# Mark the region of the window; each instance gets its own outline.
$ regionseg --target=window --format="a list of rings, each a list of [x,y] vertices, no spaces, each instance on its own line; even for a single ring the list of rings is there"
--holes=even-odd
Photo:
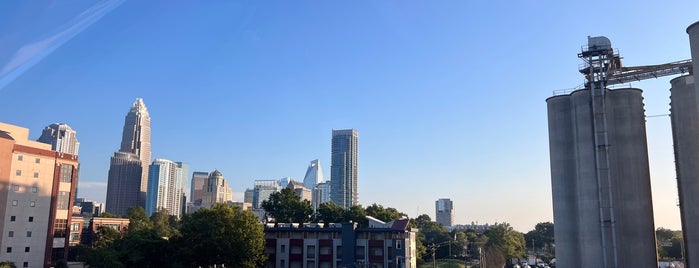
[[[286,249],[286,245],[281,245],[281,253],[285,253]]]
[[[38,178],[39,177],[39,173],[38,172],[34,172],[33,176],[34,178]]]
[[[37,193],[38,189],[37,187],[32,187],[31,189],[32,193]]]
[[[9,231],[8,236],[9,237],[14,237],[14,231]]]
[[[25,252],[30,252],[30,247],[25,247]]]
[[[23,267],[29,267],[29,266],[28,262],[23,262]]]
[[[315,245],[308,245],[307,248],[307,258],[311,259],[315,258]],[[308,266],[311,267],[313,266]]]
[[[35,161],[35,163],[40,163],[40,158],[36,158]]]
[[[34,218],[35,217],[31,216],[28,218],[28,222],[33,222]]]
[[[12,247],[7,247],[6,250],[7,253],[11,253],[12,251]]]
[[[17,206],[18,204],[18,200],[12,200],[12,206]]]
[[[59,191],[57,199],[57,209],[62,210],[66,210],[68,209],[69,201],[69,192],[65,191]]]
[[[73,170],[73,166],[69,164],[61,164],[60,171],[60,182],[66,182],[70,183],[72,180]]]
[[[57,219],[55,220],[54,229],[54,237],[58,238],[62,237],[66,237],[67,225],[67,219]]]
[[[15,191],[15,192],[19,191],[19,185],[13,184],[12,187],[13,191]]]
[[[397,240],[396,243],[396,249],[400,249],[401,247],[401,240]]]
[[[27,231],[26,237],[32,237],[32,232],[31,231]]]
[[[16,220],[16,216],[11,216],[10,221],[13,222]]]
[[[21,170],[16,170],[16,176],[21,176],[21,172],[22,174]]]
[[[35,201],[30,201],[30,207],[35,207],[36,203]]]
[[[18,161],[23,161],[23,155],[18,155],[18,159],[17,157]]]

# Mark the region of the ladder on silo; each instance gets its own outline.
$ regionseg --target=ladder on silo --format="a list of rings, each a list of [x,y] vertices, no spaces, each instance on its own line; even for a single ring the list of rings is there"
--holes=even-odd
[[[603,258],[603,268],[618,268],[618,252],[616,230],[616,222],[614,210],[614,200],[609,155],[610,144],[609,140],[606,107],[606,89],[608,77],[616,68],[616,62],[620,65],[619,56],[611,49],[584,50],[579,55],[588,65],[587,84],[590,90],[593,125],[595,160],[595,171],[598,193],[599,219]]]

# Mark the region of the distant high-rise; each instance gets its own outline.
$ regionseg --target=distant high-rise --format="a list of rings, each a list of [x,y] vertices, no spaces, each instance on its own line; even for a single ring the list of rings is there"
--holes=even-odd
[[[66,153],[74,155],[78,155],[79,145],[76,135],[76,131],[72,129],[69,125],[61,123],[54,123],[44,128],[43,132],[37,141],[42,143],[51,144],[52,150],[62,153]]]
[[[195,171],[192,176],[191,185],[191,190],[190,201],[195,204],[200,205],[202,201],[203,193],[208,177],[208,172],[201,172]]]
[[[453,208],[453,203],[450,199],[446,198],[442,198],[435,201],[436,222],[442,225],[442,226],[449,227],[453,226],[453,217],[454,213]]]
[[[254,199],[254,190],[249,188],[245,190],[244,194],[244,198],[243,202],[252,204]]]
[[[358,160],[358,132],[354,129],[349,129],[345,130],[332,130],[331,167],[331,192],[330,192],[332,202],[346,209],[358,204],[357,172]]]
[[[330,200],[330,183],[328,182],[322,182],[318,184],[313,188],[312,197],[312,205],[315,211],[317,209],[320,204],[331,201]]]
[[[156,158],[149,167],[149,173],[148,188],[145,211],[149,216],[158,211],[164,209],[171,215],[181,217],[182,205],[184,194],[185,177],[187,173],[187,165],[181,162],[174,162],[166,159]]]
[[[107,212],[118,215],[125,215],[127,208],[135,206],[145,207],[146,194],[148,185],[148,168],[150,161],[151,154],[150,137],[150,118],[146,107],[142,99],[138,98],[133,104],[126,116],[123,131],[121,146],[120,150],[111,158],[108,180],[106,207]]]
[[[274,180],[254,180],[253,197],[253,208],[257,209],[261,208],[261,205],[263,201],[268,199],[271,194],[280,191],[282,188],[278,181]]]
[[[311,189],[312,189],[319,183],[323,182],[324,180],[322,170],[320,163],[318,159],[311,161],[307,169],[303,182],[306,188]]]
[[[225,179],[220,171],[214,170],[207,179],[207,182],[204,188],[202,195],[202,207],[207,208],[216,203],[226,203],[231,196],[230,189]]]

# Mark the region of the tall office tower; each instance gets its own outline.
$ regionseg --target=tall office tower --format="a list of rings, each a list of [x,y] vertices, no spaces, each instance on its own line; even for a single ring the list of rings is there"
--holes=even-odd
[[[357,172],[358,160],[358,132],[354,129],[349,129],[345,130],[332,130],[331,177],[331,200],[336,204],[346,209],[358,204]]]
[[[164,209],[171,215],[181,217],[182,205],[182,199],[185,194],[184,192],[185,178],[187,171],[187,165],[181,162],[174,162],[166,159],[156,158],[149,167],[149,173],[148,188],[145,211],[149,216],[158,211]]]
[[[150,137],[150,118],[146,107],[142,99],[138,98],[133,104],[126,116],[123,131],[121,146],[120,150],[111,158],[108,180],[106,207],[107,212],[117,215],[125,215],[128,208],[134,206],[138,206],[145,207],[146,194],[148,185],[148,168],[150,161],[151,154]]]
[[[291,181],[287,186],[286,188],[293,189],[297,196],[298,196],[302,199],[300,200],[306,200],[310,202],[312,201],[312,190],[305,187],[306,186],[302,183],[294,181]]]
[[[191,189],[190,202],[195,203],[193,204],[201,205],[202,201],[203,193],[209,174],[206,172],[201,172],[195,171],[192,176],[191,183]]]
[[[311,162],[308,167],[303,181],[304,185],[309,189],[313,189],[318,183],[320,183],[324,181],[322,170],[320,163],[318,159],[312,161]]]
[[[75,155],[53,151],[51,145],[29,140],[29,129],[7,124],[0,123],[0,186],[0,225],[0,247],[2,251],[0,259],[13,262],[19,267],[54,267],[58,261],[67,261],[69,243],[75,243],[70,236],[70,224],[72,217],[72,209],[77,181],[78,157]]]
[[[331,201],[330,200],[330,183],[328,182],[321,182],[316,185],[313,189],[312,195],[312,205],[315,211],[317,209],[320,204]]]
[[[453,226],[453,218],[454,214],[453,207],[453,203],[450,199],[446,198],[442,198],[435,201],[436,222],[442,225],[442,226],[449,227]]]
[[[254,199],[254,190],[249,188],[245,190],[244,194],[244,198],[243,202],[252,204]]]
[[[79,145],[76,135],[76,131],[72,129],[69,125],[61,123],[54,123],[44,128],[44,129],[41,135],[37,140],[37,141],[42,143],[51,144],[51,149],[58,152],[62,153],[66,153],[74,155],[78,155]],[[77,198],[78,194],[78,190],[76,187],[75,197]],[[79,176],[79,166],[77,172]]]
[[[253,197],[253,208],[260,209],[263,201],[268,199],[271,194],[280,191],[282,188],[278,181],[274,180],[254,180]]]
[[[53,151],[75,155],[78,155],[79,145],[76,135],[76,131],[72,129],[69,125],[61,123],[54,123],[44,128],[42,134],[37,141],[43,143],[50,144]]]
[[[220,171],[215,170],[207,177],[207,182],[204,188],[202,195],[202,207],[207,208],[211,207],[214,203],[226,203],[230,195],[230,189],[225,179]]]

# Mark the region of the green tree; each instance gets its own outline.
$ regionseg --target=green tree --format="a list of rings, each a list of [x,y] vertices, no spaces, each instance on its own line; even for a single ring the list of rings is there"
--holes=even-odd
[[[238,207],[234,207],[223,204],[217,204],[208,209],[201,209],[183,218],[181,225],[181,237],[177,238],[176,247],[182,254],[181,264],[186,267],[206,267],[223,264],[227,267],[261,267],[266,259],[264,252],[264,238],[263,227],[258,222],[258,218],[253,214],[242,210]]]
[[[382,221],[387,222],[398,219],[399,219],[408,215],[401,212],[394,208],[389,207],[385,208],[381,205],[374,203],[373,205],[367,206],[365,210],[367,215],[375,218]]]
[[[13,262],[9,261],[3,261],[1,262],[0,263],[0,268],[16,268],[16,266]]]
[[[488,252],[497,251],[503,255],[505,259],[525,257],[525,243],[523,234],[514,230],[509,224],[503,223],[490,228],[485,234],[489,238],[485,245]]]
[[[103,225],[98,227],[95,235],[95,239],[93,239],[93,246],[100,248],[107,248],[111,247],[116,240],[120,238],[120,233],[116,230],[112,228]]]
[[[343,221],[345,212],[344,208],[341,207],[333,202],[326,202],[320,204],[317,209],[315,217],[315,222],[332,223],[338,223]]]
[[[153,225],[153,228],[159,237],[167,237],[167,238],[175,236],[179,234],[179,232],[176,226],[178,223],[177,217],[169,214],[167,210],[161,209],[151,215],[150,219]]]
[[[661,260],[677,260],[682,259],[682,250],[683,238],[682,231],[674,231],[669,229],[661,228],[656,229],[656,239],[658,255]]]
[[[172,267],[173,264],[176,263],[172,255],[177,251],[170,247],[169,241],[160,236],[154,228],[145,228],[143,229],[129,231],[123,238],[116,241],[114,247],[118,253],[120,262],[127,267]]]
[[[286,188],[281,191],[271,194],[269,198],[262,202],[262,207],[270,216],[274,218],[276,222],[305,223],[310,221],[313,214],[312,206],[308,200],[303,200],[295,193],[293,189]]]
[[[536,248],[538,252],[544,251],[552,253],[548,256],[552,256],[554,252],[552,252],[553,248],[554,240],[554,224],[550,222],[537,223],[534,230],[527,232],[524,236],[527,249],[528,248]]]
[[[143,207],[137,206],[127,208],[127,217],[130,221],[129,222],[128,232],[133,232],[142,230],[147,229],[152,229],[153,225],[150,219],[147,215]]]
[[[350,207],[350,209],[345,211],[344,221],[342,222],[350,222],[350,221],[358,224],[358,226],[363,227],[367,227],[368,225],[368,220],[366,217],[366,212],[363,207],[359,205],[355,205],[355,206]]]

